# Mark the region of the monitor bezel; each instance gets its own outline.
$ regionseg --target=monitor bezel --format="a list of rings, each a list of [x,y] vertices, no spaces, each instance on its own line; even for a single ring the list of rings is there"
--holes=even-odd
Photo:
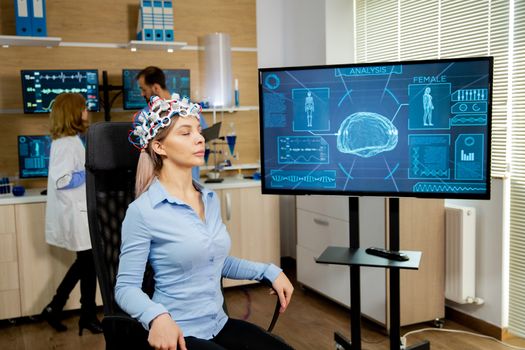
[[[261,188],[262,194],[295,195],[319,195],[352,196],[360,197],[364,196],[379,197],[386,197],[421,198],[489,200],[491,193],[491,178],[490,174],[492,150],[491,148],[492,134],[492,109],[494,58],[492,56],[483,56],[479,57],[470,57],[438,59],[393,61],[323,65],[258,68],[259,123],[260,139],[261,171]],[[265,157],[264,142],[264,122],[263,117],[264,113],[262,73],[312,69],[328,69],[362,67],[384,65],[399,65],[426,64],[454,62],[468,62],[470,61],[486,61],[489,65],[488,87],[487,120],[487,159],[484,170],[487,175],[485,183],[487,190],[485,193],[431,193],[409,192],[373,191],[345,191],[335,190],[297,189],[298,190],[271,188],[267,187],[267,182],[266,177],[268,176],[264,162]]]
[[[22,179],[38,179],[47,178],[49,175],[49,165],[47,175],[39,176],[23,176],[22,168],[22,164],[20,152],[20,138],[23,137],[33,137],[31,138],[38,137],[49,137],[51,142],[52,142],[52,140],[51,135],[46,134],[42,134],[34,135],[25,134],[23,135],[17,135],[17,150],[18,164],[18,168],[19,178]]]
[[[126,91],[125,80],[124,76],[126,71],[136,71],[136,75],[137,74],[143,69],[139,68],[138,69],[134,68],[124,68],[123,67],[121,76],[122,86],[122,106],[123,110],[138,110],[139,108],[134,107],[130,107],[126,105]],[[166,75],[165,71],[187,71],[188,73],[188,77],[191,81],[191,70],[188,68],[161,68],[161,69],[164,73]],[[136,80],[136,76],[135,74],[134,80]],[[191,83],[190,85],[190,93],[191,91]],[[172,93],[171,90],[170,93]]]
[[[21,69],[20,72],[21,85],[22,93],[22,99],[24,114],[46,114],[51,112],[28,110],[27,107],[25,97],[26,95],[24,89],[24,80],[23,78],[24,72],[48,72],[52,71],[71,72],[95,72],[97,77],[96,92],[97,97],[97,101],[98,101],[96,110],[87,110],[90,112],[98,112],[101,110],[100,87],[100,82],[98,69]]]

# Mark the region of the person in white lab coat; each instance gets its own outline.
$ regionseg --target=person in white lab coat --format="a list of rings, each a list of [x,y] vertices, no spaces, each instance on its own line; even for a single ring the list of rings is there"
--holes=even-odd
[[[80,280],[81,300],[81,314],[79,322],[79,336],[85,327],[93,333],[102,333],[101,324],[96,315],[96,276],[88,227],[85,182],[85,147],[82,134],[88,129],[88,115],[85,98],[81,94],[64,93],[57,96],[54,102],[50,116],[50,131],[53,140],[51,146],[47,189],[46,226],[45,230],[47,243],[59,247],[76,252],[76,259],[69,269],[59,286],[53,299],[43,310],[41,316],[57,331],[66,331],[67,327],[61,323],[62,310],[73,288]]]

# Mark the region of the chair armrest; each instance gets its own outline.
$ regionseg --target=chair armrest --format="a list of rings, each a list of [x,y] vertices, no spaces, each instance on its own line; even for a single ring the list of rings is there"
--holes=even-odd
[[[115,349],[152,349],[147,341],[148,337],[148,333],[139,322],[123,312],[103,317],[102,324],[106,345],[106,350]]]
[[[264,279],[259,282],[273,289],[275,293],[276,299],[276,304],[275,306],[273,315],[269,326],[267,330],[270,334],[273,330],[280,314],[279,309],[280,311],[280,302],[279,297],[277,293],[273,287],[271,282],[268,280]]]

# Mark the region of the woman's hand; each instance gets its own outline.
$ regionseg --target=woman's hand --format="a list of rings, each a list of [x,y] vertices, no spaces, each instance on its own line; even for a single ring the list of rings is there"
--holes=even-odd
[[[165,313],[156,317],[151,323],[148,339],[150,345],[157,350],[187,350],[184,338],[182,331],[169,314]]]
[[[277,293],[280,301],[281,306],[280,311],[281,313],[285,311],[289,304],[293,293],[294,289],[291,283],[284,273],[282,271],[272,284],[273,290],[270,292],[274,294]]]

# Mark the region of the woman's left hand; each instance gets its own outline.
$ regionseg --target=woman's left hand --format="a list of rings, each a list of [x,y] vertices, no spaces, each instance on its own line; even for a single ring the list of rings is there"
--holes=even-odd
[[[281,313],[285,311],[289,304],[294,290],[294,288],[289,280],[283,272],[281,272],[272,284],[273,289],[272,292],[277,294],[279,298],[281,306],[280,311]]]

